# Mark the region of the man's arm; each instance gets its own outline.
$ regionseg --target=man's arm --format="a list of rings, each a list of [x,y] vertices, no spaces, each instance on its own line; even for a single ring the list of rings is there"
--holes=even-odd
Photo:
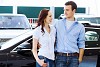
[[[86,28],[82,27],[79,37],[78,41],[79,53],[79,63],[81,63],[83,58],[85,47],[85,29]]]
[[[79,63],[81,63],[83,58],[84,53],[84,49],[82,48],[80,48],[79,51]]]

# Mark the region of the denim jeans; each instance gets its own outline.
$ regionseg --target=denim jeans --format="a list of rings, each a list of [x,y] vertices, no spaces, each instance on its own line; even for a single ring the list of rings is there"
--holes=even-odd
[[[54,61],[47,58],[43,56],[39,56],[39,59],[44,59],[44,62],[48,64],[48,66],[46,67],[54,67]],[[36,63],[36,67],[41,67],[38,63],[37,61]]]
[[[64,56],[56,55],[55,63],[56,67],[78,67],[79,65],[79,61],[77,56]]]

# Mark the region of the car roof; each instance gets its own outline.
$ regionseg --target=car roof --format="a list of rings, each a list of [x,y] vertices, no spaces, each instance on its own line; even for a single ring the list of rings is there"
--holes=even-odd
[[[79,13],[75,13],[74,17],[77,18],[94,18],[92,17],[97,18],[95,17],[100,18],[100,16],[97,16],[90,14]],[[64,14],[59,15],[63,18],[65,17]]]
[[[95,17],[93,15],[81,14],[76,14],[73,16],[78,17]]]
[[[0,16],[26,16],[23,14],[18,14],[6,13],[0,13]]]
[[[91,14],[77,14],[76,12],[75,16],[74,14],[75,18],[79,18],[77,17],[83,18],[81,17],[88,18],[94,18],[98,17],[99,19],[100,16],[96,16]]]

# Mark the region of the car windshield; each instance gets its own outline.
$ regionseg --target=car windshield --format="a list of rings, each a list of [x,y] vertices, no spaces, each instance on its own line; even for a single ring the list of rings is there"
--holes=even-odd
[[[12,28],[17,29],[25,29],[30,28],[30,25],[26,23],[29,21],[23,16],[0,16],[0,29],[14,29]]]
[[[76,19],[79,21],[90,21],[91,23],[100,24],[100,17],[89,17],[91,18],[85,17],[87,18],[83,17],[80,17]]]

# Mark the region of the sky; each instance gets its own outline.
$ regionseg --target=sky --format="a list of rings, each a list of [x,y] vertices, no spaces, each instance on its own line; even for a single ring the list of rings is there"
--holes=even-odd
[[[27,5],[28,6],[63,6],[66,1],[70,1],[68,0],[0,0],[0,5],[12,5],[10,6],[14,5],[25,6]],[[96,1],[97,0],[88,0],[88,3],[86,4],[87,0],[71,0],[74,1],[80,6],[87,5],[91,5],[92,3]],[[89,3],[89,1],[90,1],[90,2]]]

